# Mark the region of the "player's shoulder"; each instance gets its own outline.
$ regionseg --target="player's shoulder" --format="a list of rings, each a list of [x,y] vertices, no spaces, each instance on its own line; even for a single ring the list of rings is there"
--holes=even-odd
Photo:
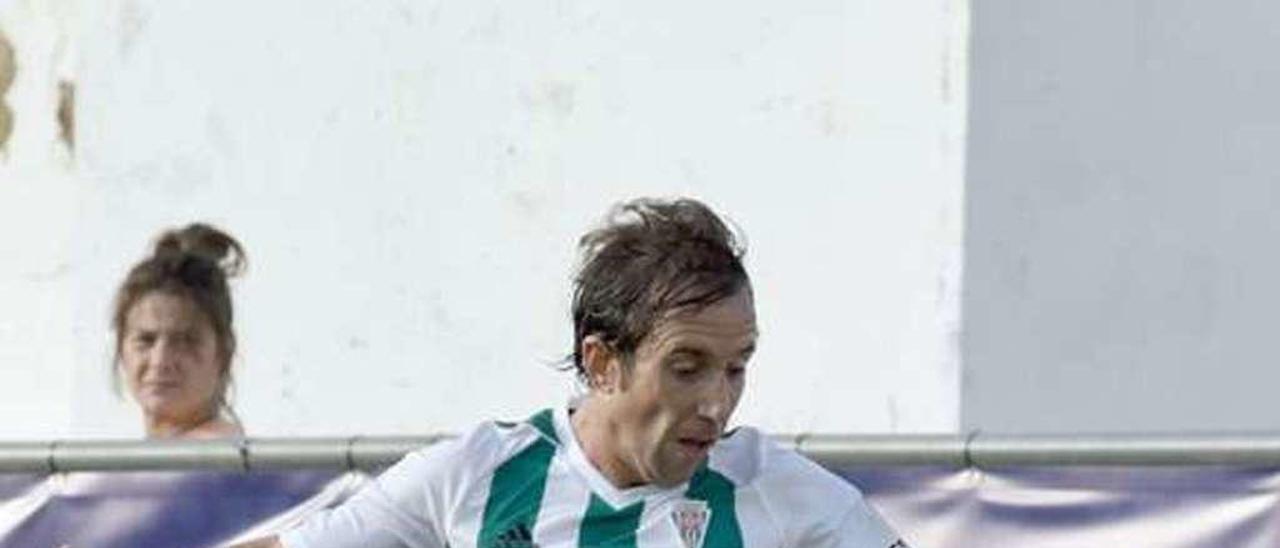
[[[490,435],[518,444],[522,444],[538,440],[546,441],[558,446],[560,442],[555,423],[555,415],[553,409],[547,408],[538,411],[521,420],[496,420],[481,424],[479,428],[484,430]]]
[[[547,427],[551,410],[544,410],[525,420],[511,421],[494,420],[482,422],[458,436],[429,445],[411,453],[408,457],[424,466],[451,468],[467,468],[482,472],[494,468],[536,441],[547,438]]]
[[[774,524],[790,545],[828,545],[825,539],[844,539],[856,537],[858,546],[892,546],[897,537],[867,502],[857,487],[789,447],[775,441],[753,428],[739,428],[724,437],[712,451],[709,467],[729,479],[740,491],[740,500],[750,501],[765,514],[762,518]]]
[[[797,487],[814,494],[838,496],[861,496],[856,487],[790,448],[779,443],[752,427],[739,427],[725,435],[713,449],[710,458],[710,466],[740,486],[753,486],[769,492],[776,486],[788,492],[794,492]]]

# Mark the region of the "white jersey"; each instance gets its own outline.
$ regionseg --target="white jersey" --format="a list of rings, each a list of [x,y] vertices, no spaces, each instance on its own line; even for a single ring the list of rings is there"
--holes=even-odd
[[[707,460],[687,483],[670,489],[651,486],[617,489],[589,462],[573,434],[566,409],[544,411],[522,424],[485,423],[464,436],[411,453],[339,508],[318,515],[281,538],[286,547],[480,547],[489,548],[607,546],[647,548],[791,547],[898,548],[906,546],[865,502],[856,488],[796,453],[772,443],[753,428],[737,428],[712,447]]]

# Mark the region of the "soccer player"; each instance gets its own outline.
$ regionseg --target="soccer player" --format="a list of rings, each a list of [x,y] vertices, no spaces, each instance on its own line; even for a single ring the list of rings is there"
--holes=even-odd
[[[581,400],[542,411],[519,423],[485,423],[461,437],[411,453],[344,504],[261,546],[316,547],[537,547],[612,546],[705,548],[750,546],[791,547],[899,548],[906,546],[863,499],[856,488],[793,451],[774,444],[752,427],[726,428],[743,390],[757,337],[752,288],[742,262],[743,251],[726,225],[702,203],[686,199],[666,201],[643,199],[620,205],[604,225],[580,239],[583,260],[575,280],[573,301],[574,343],[571,362],[587,393]]]

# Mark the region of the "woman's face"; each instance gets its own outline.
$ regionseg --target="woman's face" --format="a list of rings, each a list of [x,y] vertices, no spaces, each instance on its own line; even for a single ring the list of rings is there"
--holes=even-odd
[[[221,393],[224,387],[225,361],[219,349],[217,337],[206,315],[188,298],[164,292],[153,291],[145,295],[132,305],[126,316],[120,351],[120,359],[130,392],[142,408],[149,424],[161,424],[184,429],[194,427],[216,416]]]

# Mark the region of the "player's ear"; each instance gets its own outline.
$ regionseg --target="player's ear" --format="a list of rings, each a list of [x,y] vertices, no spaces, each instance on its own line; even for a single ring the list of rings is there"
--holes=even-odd
[[[617,390],[621,375],[621,363],[617,354],[612,347],[597,335],[590,335],[583,338],[581,353],[588,386],[593,393],[611,393]]]

